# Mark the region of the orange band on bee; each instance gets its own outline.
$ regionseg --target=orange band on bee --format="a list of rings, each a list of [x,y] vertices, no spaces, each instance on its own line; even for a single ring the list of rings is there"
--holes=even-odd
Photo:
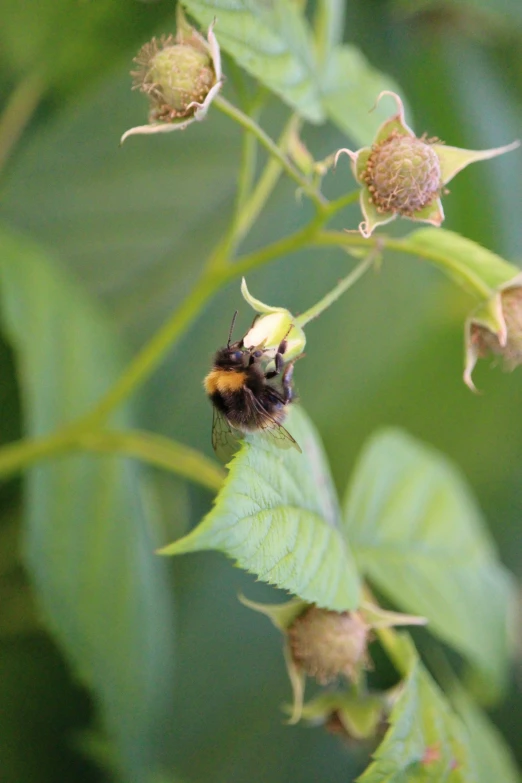
[[[217,369],[213,369],[206,377],[204,381],[204,386],[207,394],[211,395],[217,392],[221,393],[234,392],[240,390],[245,385],[246,377],[246,373]]]

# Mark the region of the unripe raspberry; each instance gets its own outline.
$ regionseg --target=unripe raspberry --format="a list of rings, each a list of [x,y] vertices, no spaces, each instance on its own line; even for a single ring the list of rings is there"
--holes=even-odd
[[[471,163],[492,158],[519,147],[519,141],[496,149],[476,151],[447,146],[435,138],[428,139],[425,134],[419,139],[405,122],[404,107],[399,96],[389,91],[384,91],[378,96],[377,103],[384,95],[394,99],[397,107],[397,113],[381,125],[376,134],[373,145],[354,151],[344,148],[337,151],[334,158],[335,165],[342,153],[349,155],[355,179],[363,186],[360,193],[360,205],[364,220],[359,225],[360,232],[367,239],[378,226],[387,224],[399,216],[437,226],[442,224],[445,216],[440,196],[448,192],[445,187],[457,173]]]
[[[313,677],[321,684],[325,684],[342,675],[352,680],[356,679],[359,671],[367,659],[367,644],[369,627],[357,612],[346,612],[340,613],[312,606],[295,620],[288,630],[291,654],[295,664],[308,675]]]
[[[441,194],[442,178],[440,162],[436,153],[426,140],[394,131],[387,139],[373,146],[364,171],[361,176],[368,186],[372,202],[379,213],[392,213],[410,217],[417,211],[431,204]]]
[[[205,48],[196,38],[177,44],[173,36],[158,40],[154,39],[143,46],[135,60],[140,67],[137,71],[133,72],[135,88],[147,94],[151,100],[153,119],[166,121],[189,116],[194,113],[197,104],[202,103],[215,82],[215,75],[211,59]]]
[[[505,368],[510,371],[522,363],[522,288],[514,287],[502,291],[500,295],[502,312],[506,327],[506,335],[505,344],[502,345],[498,335],[479,323],[471,323],[471,341],[475,347],[479,357],[484,357],[490,352],[497,355],[502,356]]]

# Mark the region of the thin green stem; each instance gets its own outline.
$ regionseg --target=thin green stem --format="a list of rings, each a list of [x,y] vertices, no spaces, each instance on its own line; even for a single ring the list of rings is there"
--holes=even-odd
[[[260,143],[274,159],[278,160],[283,169],[299,186],[308,197],[319,207],[323,206],[326,202],[326,200],[307,178],[306,179],[281,151],[276,144],[263,130],[257,123],[221,96],[217,96],[212,104],[247,130],[254,134]]]
[[[245,202],[237,220],[234,232],[235,240],[234,244],[236,248],[249,231],[266,204],[283,170],[280,161],[270,157],[249,199]],[[292,115],[285,127],[278,141],[278,147],[285,154],[291,136],[299,129],[302,120],[296,115]]]
[[[311,242],[314,236],[314,228],[311,223],[290,235],[268,245],[258,250],[240,257],[228,270],[227,279],[232,279],[241,276],[257,268],[278,258],[297,251]]]
[[[347,207],[355,203],[359,200],[360,190],[354,190],[329,203],[323,207],[323,211],[326,213],[328,220],[338,212]]]
[[[235,213],[232,225],[236,224],[246,201],[251,191],[253,179],[255,172],[257,153],[257,139],[251,132],[245,131],[243,135],[241,160],[238,180],[238,184],[235,207]],[[257,114],[252,118],[256,119]]]
[[[46,84],[40,73],[33,72],[20,82],[13,91],[6,105],[0,118],[0,171],[2,170],[11,152],[38,105],[45,89]]]
[[[372,265],[375,259],[375,253],[371,252],[360,263],[327,294],[318,302],[309,309],[297,317],[295,321],[298,326],[303,327],[318,316],[336,301],[345,292],[357,282]]]
[[[79,448],[98,453],[119,455],[136,459],[153,466],[169,471],[212,490],[220,490],[226,474],[221,466],[194,449],[154,433],[135,430],[123,431],[101,430],[97,432],[85,433],[77,438],[77,444]]]
[[[134,430],[124,431],[114,431],[104,430],[88,432],[72,426],[48,436],[34,439],[26,439],[10,444],[0,449],[0,478],[6,479],[43,460],[55,458],[71,452],[86,451],[109,454],[117,454],[137,459],[160,468],[170,471],[212,490],[218,490],[221,486],[225,476],[224,470],[216,463],[192,448],[156,434]]]
[[[313,240],[314,244],[321,247],[330,246],[343,247],[379,247],[397,252],[416,256],[432,262],[441,268],[452,277],[460,278],[472,290],[476,292],[481,299],[489,299],[491,295],[491,288],[470,269],[463,265],[458,263],[453,256],[444,254],[434,249],[423,248],[418,247],[406,237],[405,239],[397,239],[381,236],[368,239],[344,232],[323,230],[316,233]]]
[[[0,449],[0,477],[4,479],[16,474],[32,464],[47,458],[55,457],[73,449],[74,435],[72,430],[64,429],[45,437],[21,440],[7,445]]]

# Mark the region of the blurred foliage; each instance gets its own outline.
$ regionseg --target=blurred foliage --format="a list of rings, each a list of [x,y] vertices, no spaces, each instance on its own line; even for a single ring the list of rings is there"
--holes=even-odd
[[[71,405],[96,395],[103,384],[102,357],[114,340],[123,356],[138,349],[186,295],[230,216],[238,164],[239,130],[215,111],[189,132],[116,146],[123,130],[145,119],[143,99],[130,91],[129,64],[138,47],[154,33],[169,32],[174,26],[172,1],[6,0],[0,28],[0,93],[7,101],[18,86],[38,73],[40,102],[6,164],[0,186],[0,216],[9,236],[20,237],[20,275],[32,252],[45,259],[38,275],[53,269],[107,328],[102,337],[87,320],[79,328],[78,373],[66,389]],[[400,426],[440,449],[459,465],[477,494],[506,564],[520,577],[520,512],[522,504],[522,428],[518,420],[522,370],[506,376],[482,363],[475,378],[484,395],[474,397],[462,383],[463,324],[471,301],[425,263],[396,255],[308,328],[307,358],[296,370],[300,398],[323,438],[337,487],[342,492],[363,442],[380,425]],[[176,676],[160,681],[164,711],[150,734],[150,748],[157,764],[156,780],[256,782],[350,780],[367,765],[368,747],[354,749],[315,729],[281,726],[279,706],[289,695],[278,635],[235,600],[239,589],[257,600],[273,599],[273,590],[234,569],[217,553],[189,555],[166,564],[146,549],[149,571],[134,573],[149,601],[150,620],[169,640],[175,629],[171,602],[176,602],[177,645],[163,639],[158,655],[168,654]],[[519,0],[414,3],[403,0],[346,0],[345,41],[358,45],[371,64],[399,83],[413,111],[416,128],[465,148],[495,147],[518,137],[522,123],[522,30]],[[96,725],[95,708],[40,627],[36,611],[26,603],[28,621],[14,630],[4,621],[11,605],[0,581],[0,751],[3,778],[10,783],[51,783],[57,780],[102,781],[115,774],[94,766],[78,751],[95,745],[81,741],[81,731]],[[209,452],[211,413],[200,386],[214,350],[226,337],[231,314],[241,301],[235,283],[215,297],[139,395],[132,416],[136,423]],[[520,155],[480,165],[460,175],[445,202],[447,225],[516,263],[521,245],[522,164]],[[251,277],[258,297],[302,312],[346,272],[346,257],[336,251],[303,252],[279,261]],[[53,382],[62,368],[53,353],[71,333],[71,320],[53,319],[57,305],[40,284],[37,273],[27,272],[24,281],[41,302],[33,307],[28,349],[61,416]],[[165,521],[157,534],[165,542],[200,520],[211,504],[208,492],[190,487],[187,497],[175,479],[147,471],[143,478],[148,507]],[[95,605],[84,607],[88,614],[105,605],[115,614],[125,583],[110,562],[146,532],[139,501],[129,494],[119,537],[105,540],[101,529],[95,554],[108,565]],[[294,186],[283,180],[245,245],[252,249],[301,225],[308,208],[295,199]],[[5,328],[5,312],[0,354],[0,443],[17,437],[22,429],[12,326]],[[0,487],[1,558],[9,554],[10,585],[25,595],[15,534],[21,500],[18,480]],[[496,721],[522,762],[520,670]],[[305,141],[318,159],[347,143],[339,131],[327,125],[306,128]],[[125,707],[131,744],[134,730],[148,721],[140,693]],[[280,130],[289,111],[274,99],[261,119],[273,136]],[[333,196],[345,192],[346,172],[327,177],[326,190]],[[154,583],[170,584],[165,607],[155,604]],[[89,498],[76,497],[71,483],[75,523],[88,506]],[[338,226],[356,227],[359,217],[355,209],[340,217]],[[58,546],[76,543],[65,517]],[[143,760],[127,771],[128,780],[143,780]],[[71,569],[82,568],[82,543],[79,537]],[[134,651],[121,648],[123,680]],[[32,487],[30,514],[39,514],[41,500]],[[50,498],[53,517],[66,512],[57,497]],[[92,458],[84,469],[103,474],[106,469]],[[41,542],[35,540],[30,559],[38,565]],[[35,351],[41,334],[48,334],[47,350]],[[242,308],[239,332],[251,318]],[[53,597],[58,603],[73,599],[63,592]],[[71,319],[78,306],[70,293]],[[24,305],[19,292],[11,304]]]

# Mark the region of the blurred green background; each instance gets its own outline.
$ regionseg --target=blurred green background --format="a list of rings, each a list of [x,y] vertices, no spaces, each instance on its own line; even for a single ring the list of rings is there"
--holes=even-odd
[[[145,121],[145,100],[130,91],[129,65],[138,47],[152,35],[174,29],[174,2],[127,0],[4,0],[0,14],[0,94],[5,102],[22,80],[46,79],[40,102],[5,166],[0,186],[1,229],[18,248],[18,280],[4,280],[3,303],[19,289],[30,291],[17,312],[5,318],[0,343],[0,442],[9,442],[24,432],[21,410],[25,403],[32,431],[45,431],[98,398],[116,370],[105,355],[112,340],[123,357],[136,351],[184,298],[231,215],[241,133],[214,109],[206,121],[182,133],[132,140],[118,149],[121,132]],[[105,534],[102,513],[93,542],[84,540],[90,522],[76,532],[75,501],[56,492],[43,509],[34,508],[42,472],[29,483],[28,511],[50,526],[59,519],[66,533],[52,544],[76,550],[78,568],[90,569],[89,546],[98,553],[96,574],[88,571],[81,602],[74,604],[76,650],[82,650],[82,618],[129,597],[130,639],[143,637],[143,671],[131,645],[113,650],[112,720],[122,719],[117,742],[124,753],[124,780],[160,782],[270,783],[350,780],[365,767],[369,748],[348,747],[320,730],[283,726],[280,705],[290,696],[277,631],[237,602],[238,590],[257,600],[273,600],[277,595],[212,552],[165,561],[150,555],[156,543],[165,543],[198,522],[211,503],[210,494],[163,473],[140,470],[145,499],[128,493],[121,502],[117,533]],[[458,464],[475,489],[506,564],[521,577],[522,435],[521,414],[522,370],[507,376],[483,361],[475,374],[483,395],[473,396],[462,383],[463,323],[473,302],[426,263],[394,255],[308,328],[307,357],[296,370],[299,398],[320,430],[341,495],[364,440],[380,425],[398,425],[442,450]],[[458,147],[497,147],[522,134],[522,7],[519,0],[437,2],[350,0],[346,4],[345,39],[359,46],[373,65],[395,78],[412,110],[411,125]],[[24,507],[20,479],[0,485],[0,778],[7,783],[115,780],[115,744],[102,734],[96,702],[81,684],[82,676],[59,644],[46,634],[18,556]],[[240,308],[238,332],[252,320],[235,282],[215,297],[138,396],[132,415],[134,424],[180,440],[210,454],[211,411],[200,385],[215,349],[225,340],[232,312]],[[445,201],[446,226],[517,262],[522,256],[522,156],[518,153],[468,169],[455,180]],[[262,300],[302,312],[347,272],[347,258],[338,251],[297,253],[249,276],[249,289]],[[310,212],[284,180],[244,247],[253,249],[298,227]],[[522,763],[522,674],[515,663],[511,688],[494,717]],[[306,128],[304,138],[317,159],[350,142],[330,125]],[[289,111],[272,98],[261,121],[276,136]],[[347,165],[326,177],[326,194],[335,196],[352,187]],[[148,539],[129,520],[142,502],[150,505],[154,528]],[[24,366],[13,350],[13,323],[25,312]],[[120,562],[127,547],[136,561],[133,588],[120,580]],[[74,287],[75,294],[53,299],[49,276]],[[29,540],[30,559],[41,585],[40,540]],[[360,219],[355,209],[339,217],[338,227],[355,227]],[[103,487],[119,480],[114,460]],[[405,222],[390,227],[397,234],[413,227]],[[73,469],[56,487],[67,488]],[[68,388],[57,397],[57,379]],[[52,596],[58,607],[70,597]],[[92,608],[86,602],[96,585]],[[41,280],[33,270],[44,264]]]

